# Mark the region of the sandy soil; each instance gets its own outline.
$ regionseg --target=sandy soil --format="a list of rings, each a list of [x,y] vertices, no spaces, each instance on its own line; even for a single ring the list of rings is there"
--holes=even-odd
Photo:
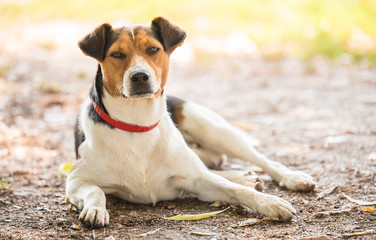
[[[291,222],[282,222],[265,219],[252,226],[237,227],[233,226],[251,218],[263,219],[247,208],[236,206],[212,218],[196,221],[170,221],[163,218],[181,213],[192,214],[221,210],[226,206],[213,207],[208,203],[201,202],[188,194],[176,201],[160,202],[155,206],[134,204],[109,196],[107,204],[111,219],[110,226],[102,229],[89,229],[79,223],[78,212],[68,210],[69,206],[64,203],[65,177],[58,170],[61,163],[74,161],[73,138],[74,119],[80,103],[85,96],[95,73],[95,62],[84,56],[72,45],[58,45],[35,44],[31,39],[28,44],[14,31],[1,33],[9,39],[1,41],[0,72],[0,178],[11,185],[6,188],[5,183],[0,186],[0,239],[222,239],[374,239],[376,214],[368,211],[359,211],[362,207],[343,197],[342,192],[357,199],[374,201],[376,194],[375,176],[376,163],[368,156],[376,151],[376,69],[328,61],[320,57],[307,61],[293,59],[265,60],[259,58],[216,56],[199,57],[188,63],[173,62],[167,89],[168,93],[201,103],[217,111],[232,123],[253,129],[247,131],[263,143],[257,149],[272,159],[277,160],[293,169],[301,170],[313,176],[317,182],[317,189],[310,193],[291,192],[277,186],[267,175],[259,173],[266,192],[282,197],[292,203],[298,213]],[[224,168],[229,169],[254,169],[253,165],[231,158]]]

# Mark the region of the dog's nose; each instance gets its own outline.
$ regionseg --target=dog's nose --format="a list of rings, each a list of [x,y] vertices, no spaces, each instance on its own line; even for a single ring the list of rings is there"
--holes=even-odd
[[[136,72],[131,75],[131,80],[132,82],[138,84],[136,83],[141,84],[147,82],[149,79],[149,75],[148,73],[144,71],[139,71],[141,72]]]

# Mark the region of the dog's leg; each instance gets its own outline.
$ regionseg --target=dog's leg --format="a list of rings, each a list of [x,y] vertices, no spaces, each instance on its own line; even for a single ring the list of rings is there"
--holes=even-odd
[[[246,187],[228,180],[218,175],[211,172],[203,166],[199,167],[187,168],[187,166],[181,166],[184,173],[184,177],[180,176],[175,178],[177,180],[173,183],[178,185],[175,187],[177,187],[197,194],[199,199],[203,201],[212,202],[217,200],[224,201],[231,204],[243,204],[251,208],[255,212],[270,217],[277,217],[282,220],[290,220],[296,212],[294,208],[286,201],[278,197],[271,195],[262,193],[250,187]]]
[[[182,109],[183,120],[179,122],[178,126],[183,135],[187,134],[199,144],[206,148],[222,152],[230,157],[240,158],[241,159],[252,162],[260,167],[276,181],[278,182],[280,186],[285,187],[291,190],[306,191],[314,189],[315,183],[311,176],[300,171],[294,171],[289,169],[280,163],[270,160],[265,156],[254,149],[252,139],[244,132],[230,124],[220,116],[214,112],[200,105],[188,102],[190,103],[185,103]]]
[[[96,227],[103,227],[109,224],[109,215],[106,209],[106,200],[105,193],[97,186],[91,183],[79,178],[75,178],[69,174],[67,181],[66,191],[69,202],[76,206],[78,209],[82,209],[79,218],[84,223],[89,226]]]
[[[201,160],[208,168],[213,169],[221,169],[222,165],[226,162],[226,156],[223,154],[218,153],[218,152],[203,148],[199,146],[194,146],[194,144],[189,144],[189,147],[198,155]]]
[[[221,176],[232,182],[248,187],[252,187],[258,191],[263,191],[263,188],[261,180],[255,175],[251,172],[234,170],[210,170],[211,172]]]

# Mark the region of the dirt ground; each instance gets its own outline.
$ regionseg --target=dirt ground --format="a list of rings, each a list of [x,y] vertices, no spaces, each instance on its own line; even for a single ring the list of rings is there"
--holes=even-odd
[[[65,176],[58,170],[61,163],[74,161],[73,138],[73,126],[76,113],[94,76],[96,67],[95,61],[83,56],[75,45],[77,38],[65,39],[63,34],[58,35],[60,41],[44,42],[39,39],[29,39],[18,31],[49,28],[42,26],[22,26],[17,30],[0,30],[0,178],[4,180],[0,188],[0,239],[340,239],[376,239],[375,225],[376,212],[359,211],[362,207],[343,197],[342,192],[354,198],[369,201],[375,201],[376,193],[375,177],[376,163],[369,154],[376,153],[376,70],[365,65],[346,64],[346,61],[330,61],[320,57],[305,61],[294,59],[267,60],[257,57],[215,55],[207,56],[198,56],[189,62],[181,62],[173,57],[167,90],[168,94],[174,95],[203,104],[217,111],[232,123],[242,127],[262,142],[257,149],[272,159],[277,160],[293,169],[301,170],[313,176],[317,184],[316,191],[308,193],[291,192],[279,187],[265,174],[259,173],[264,185],[264,191],[285,198],[296,208],[297,214],[291,222],[282,222],[265,219],[252,226],[235,226],[250,218],[263,218],[244,207],[236,206],[214,217],[197,221],[171,221],[163,218],[177,214],[193,214],[222,210],[225,206],[213,207],[208,203],[201,202],[188,194],[174,201],[160,202],[155,206],[134,204],[109,196],[107,206],[110,216],[110,226],[100,229],[89,229],[79,223],[78,212],[68,210],[69,206],[64,203],[65,191]],[[255,169],[253,165],[231,158],[224,168],[229,169]],[[74,24],[67,24],[80,36],[92,28],[84,25],[77,30]]]

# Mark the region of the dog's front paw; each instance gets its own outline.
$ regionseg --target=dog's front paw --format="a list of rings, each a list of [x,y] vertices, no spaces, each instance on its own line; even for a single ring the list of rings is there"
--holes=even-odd
[[[284,187],[290,190],[299,191],[310,191],[314,189],[316,184],[314,180],[313,182],[313,177],[303,172],[299,171],[292,171],[283,175],[283,176],[279,184],[282,187]]]
[[[264,215],[268,217],[275,217],[280,219],[281,220],[291,220],[296,213],[296,211],[289,202],[286,201],[278,197],[272,195],[259,193],[261,194],[255,197],[255,203],[253,208],[251,209],[257,213]]]
[[[109,223],[109,215],[105,208],[99,207],[84,207],[79,217],[79,219],[83,222],[88,226],[97,228],[107,226]]]

